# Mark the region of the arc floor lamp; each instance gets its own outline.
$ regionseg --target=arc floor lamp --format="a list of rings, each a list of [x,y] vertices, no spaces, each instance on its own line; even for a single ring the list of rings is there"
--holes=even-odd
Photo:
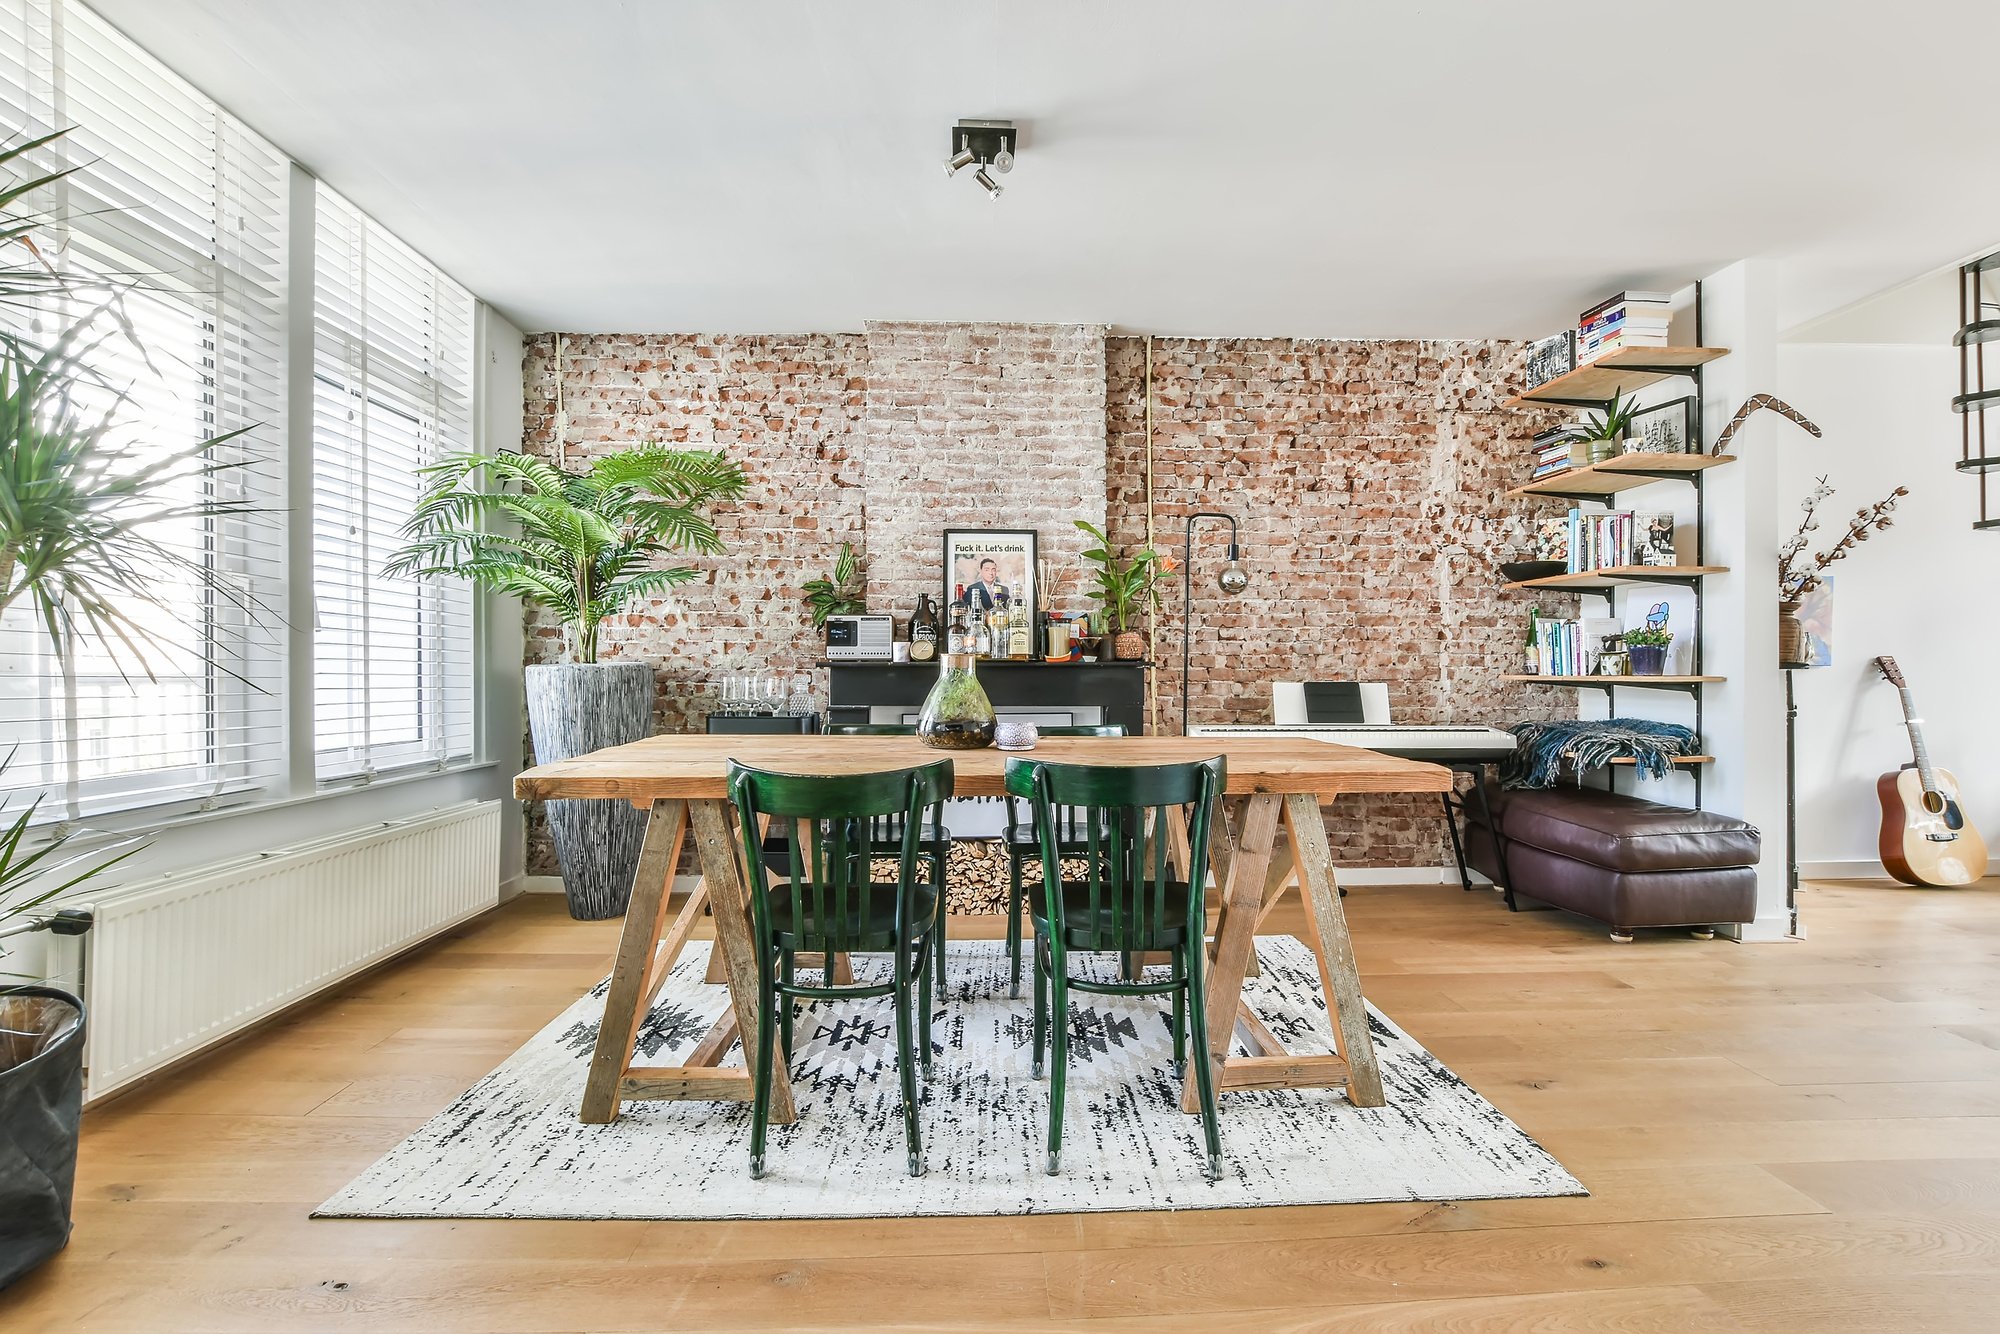
[[[1182,622],[1183,658],[1181,680],[1181,735],[1187,735],[1189,719],[1189,672],[1191,653],[1192,593],[1192,545],[1196,526],[1203,520],[1227,522],[1230,532],[1226,566],[1217,575],[1217,587],[1228,596],[1240,595],[1249,585],[1249,574],[1241,567],[1238,522],[1233,516],[1218,512],[1196,512],[1189,515],[1186,526],[1182,567],[1183,573],[1183,613]]]

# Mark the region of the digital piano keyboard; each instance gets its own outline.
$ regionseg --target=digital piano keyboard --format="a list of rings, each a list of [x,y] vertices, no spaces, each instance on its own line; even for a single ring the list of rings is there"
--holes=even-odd
[[[1341,724],[1257,725],[1191,725],[1190,736],[1250,736],[1295,737],[1358,747],[1397,757],[1437,762],[1474,764],[1501,760],[1517,749],[1514,735],[1498,729],[1474,726],[1355,725]]]

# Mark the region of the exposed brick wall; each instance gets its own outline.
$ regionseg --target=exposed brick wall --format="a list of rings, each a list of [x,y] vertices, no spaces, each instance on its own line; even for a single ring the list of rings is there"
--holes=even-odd
[[[706,577],[605,627],[603,656],[652,660],[660,680],[659,728],[695,729],[714,704],[713,677],[727,670],[808,671],[817,654],[798,586],[829,568],[843,538],[867,551],[870,605],[902,616],[939,582],[939,532],[950,525],[1038,528],[1045,556],[1075,566],[1075,518],[1108,519],[1115,539],[1130,547],[1145,538],[1144,339],[1106,338],[1096,326],[879,324],[851,336],[565,335],[562,345],[569,461],[647,440],[727,449],[749,472],[750,495],[716,514],[729,554],[699,563]],[[1534,420],[1498,410],[1495,386],[1518,378],[1520,348],[1513,344],[1154,339],[1154,480],[1158,541],[1178,557],[1185,514],[1198,507],[1239,515],[1253,586],[1233,602],[1212,591],[1225,533],[1205,528],[1196,554],[1198,646],[1191,699],[1196,720],[1263,720],[1271,678],[1348,677],[1388,680],[1399,720],[1497,722],[1570,713],[1569,693],[1506,686],[1498,678],[1515,667],[1528,599],[1498,593],[1497,561],[1512,555],[1520,518],[1548,511],[1507,505],[1500,494],[1518,475]],[[1438,865],[1445,853],[1434,799],[1352,798],[1329,824],[1336,845],[1368,865]],[[552,335],[527,346],[527,449],[553,452],[557,376]],[[1178,727],[1179,580],[1165,592],[1156,688],[1163,731]],[[559,628],[530,613],[528,661],[560,656]],[[553,873],[546,842],[531,825],[530,871]]]
[[[1072,568],[1083,546],[1075,519],[1103,524],[1105,511],[1105,338],[1102,326],[870,323],[867,327],[865,466],[870,598],[873,608],[907,616],[919,594],[941,588],[941,532],[950,527],[1033,528],[1044,563]]]
[[[697,729],[717,703],[715,679],[721,672],[757,669],[809,674],[820,650],[803,612],[800,584],[830,569],[842,539],[862,543],[861,465],[857,456],[864,348],[861,335],[729,336],[563,335],[562,372],[568,463],[646,441],[725,450],[746,469],[750,486],[744,499],[714,512],[728,554],[694,561],[703,579],[633,608],[606,625],[599,652],[604,659],[642,658],[655,664],[659,688],[655,721],[662,732]],[[554,453],[557,378],[554,335],[543,335],[527,344],[525,449],[550,458]],[[562,655],[560,628],[550,616],[529,612],[527,661],[552,662]],[[539,821],[530,814],[528,872],[554,875],[553,856]]]
[[[1498,561],[1514,558],[1523,520],[1549,511],[1506,501],[1502,492],[1518,481],[1534,421],[1499,408],[1498,386],[1520,380],[1520,345],[1476,342],[1153,339],[1153,471],[1155,531],[1160,548],[1179,558],[1189,512],[1212,509],[1237,516],[1252,584],[1240,598],[1226,599],[1214,586],[1226,553],[1227,525],[1205,524],[1197,533],[1194,562],[1196,646],[1190,678],[1190,716],[1195,722],[1267,721],[1272,679],[1362,679],[1388,682],[1394,718],[1407,723],[1506,723],[1530,717],[1575,716],[1567,693],[1506,684],[1499,678],[1518,669],[1529,599],[1499,592]],[[1145,339],[1120,336],[1107,343],[1108,483],[1113,538],[1129,548],[1145,541]],[[1448,855],[1434,797],[1349,798],[1328,826],[1336,846],[1372,866],[1436,866]],[[1164,589],[1154,682],[1162,731],[1179,730],[1181,591],[1177,577]]]

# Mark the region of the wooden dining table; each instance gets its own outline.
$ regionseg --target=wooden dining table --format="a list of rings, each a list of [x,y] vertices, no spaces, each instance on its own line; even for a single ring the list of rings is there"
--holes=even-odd
[[[903,737],[690,735],[653,738],[531,768],[514,781],[519,799],[622,799],[647,812],[645,833],[579,1115],[587,1123],[611,1123],[623,1101],[657,1099],[749,1101],[753,1093],[749,1069],[721,1062],[737,1041],[753,1051],[757,1033],[757,970],[741,847],[725,782],[729,761],[793,774],[836,775],[895,769],[951,758],[959,797],[1003,797],[1007,751],[942,751]],[[1031,753],[1034,759],[1089,764],[1156,765],[1225,757],[1227,778],[1212,840],[1211,867],[1220,902],[1210,953],[1207,1048],[1218,1090],[1344,1087],[1354,1106],[1383,1106],[1384,1093],[1325,825],[1324,807],[1345,794],[1449,791],[1453,776],[1441,766],[1303,738],[1149,736],[1122,738],[1046,738]],[[1297,888],[1336,1036],[1336,1054],[1295,1054],[1286,1050],[1243,998],[1245,980],[1255,969],[1255,936],[1277,902]],[[728,986],[730,1006],[679,1066],[635,1065],[634,1045],[639,1026],[697,925],[712,914],[716,944],[709,977]],[[699,856],[701,881],[669,922],[672,881],[689,837]],[[790,1123],[797,1116],[788,1081],[779,1079],[772,1090],[771,1120]],[[1186,873],[1185,829],[1175,827],[1162,850]],[[1198,1105],[1192,1074],[1184,1081],[1182,1108],[1193,1113]],[[1250,1054],[1231,1054],[1233,1035]]]

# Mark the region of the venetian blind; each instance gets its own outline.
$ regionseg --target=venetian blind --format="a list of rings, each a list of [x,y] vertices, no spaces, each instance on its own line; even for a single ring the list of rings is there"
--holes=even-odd
[[[389,579],[382,573],[422,488],[421,469],[445,455],[472,449],[472,298],[466,291],[323,184],[316,193],[313,473],[314,709],[317,777],[322,784],[362,779],[397,770],[439,768],[471,757],[473,731],[473,595],[464,581]]]
[[[166,572],[153,587],[161,605],[129,608],[158,643],[138,650],[85,639],[67,663],[59,661],[23,600],[0,617],[0,744],[14,751],[1,783],[16,794],[42,797],[41,818],[74,820],[132,808],[199,807],[250,798],[279,780],[283,771],[282,522],[277,475],[284,437],[284,242],[290,167],[285,157],[80,5],[59,0],[0,0],[0,127],[15,144],[62,128],[70,131],[17,170],[76,170],[15,207],[47,219],[36,244],[69,282],[68,293],[8,304],[0,313],[7,331],[43,347],[96,310],[77,401],[84,417],[109,413],[111,442],[127,449],[126,470],[239,429],[247,433],[207,451],[218,472],[187,471],[159,493],[168,504],[236,500],[257,512],[155,525],[153,534],[221,580],[226,593]]]

